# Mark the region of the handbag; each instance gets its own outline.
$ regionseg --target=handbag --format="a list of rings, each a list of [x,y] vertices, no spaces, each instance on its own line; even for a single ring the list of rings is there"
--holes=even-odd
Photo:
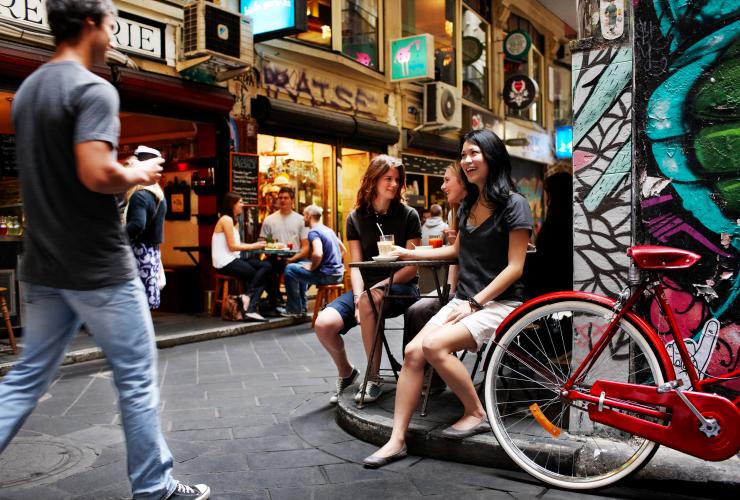
[[[246,312],[249,302],[249,297],[246,295],[229,295],[226,300],[226,305],[224,306],[223,319],[229,321],[243,321],[246,316]]]

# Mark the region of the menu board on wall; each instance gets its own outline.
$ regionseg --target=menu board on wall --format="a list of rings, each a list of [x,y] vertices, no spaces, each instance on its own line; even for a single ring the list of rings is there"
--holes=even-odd
[[[405,154],[402,154],[402,161],[408,173],[423,174],[429,175],[444,176],[444,172],[450,165],[454,164],[454,160],[421,156]]]
[[[10,176],[14,177],[18,175],[18,171],[16,157],[16,148],[15,135],[9,134],[0,134],[0,177]]]
[[[259,201],[258,197],[259,193],[258,156],[253,154],[239,153],[231,153],[230,162],[230,190],[242,196],[243,203],[248,206],[257,206]]]

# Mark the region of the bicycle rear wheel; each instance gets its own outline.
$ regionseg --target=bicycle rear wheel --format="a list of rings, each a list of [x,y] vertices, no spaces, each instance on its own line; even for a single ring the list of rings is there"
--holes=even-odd
[[[499,338],[486,374],[485,390],[487,414],[496,437],[510,458],[531,475],[549,484],[566,489],[594,489],[609,485],[636,471],[652,457],[658,447],[656,443],[589,420],[588,403],[561,398],[560,388],[578,366],[608,325],[611,309],[580,299],[563,299],[533,309],[514,322]],[[610,344],[573,388],[586,393],[597,379],[652,385],[662,384],[664,371],[650,344],[635,325],[623,318]]]

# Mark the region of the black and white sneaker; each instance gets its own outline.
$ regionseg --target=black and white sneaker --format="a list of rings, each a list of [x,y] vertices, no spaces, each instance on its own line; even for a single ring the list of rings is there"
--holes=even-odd
[[[366,386],[364,399],[362,399],[362,391],[359,389],[354,398],[358,404],[361,400],[366,403],[370,403],[375,401],[379,398],[382,393],[382,386],[381,382],[373,380],[368,380]]]
[[[359,371],[353,367],[351,375],[345,378],[339,376],[336,381],[336,393],[331,396],[330,401],[331,404],[336,404],[341,393],[355,381],[359,375]]]
[[[206,484],[188,485],[184,484],[178,481],[175,490],[164,500],[205,500],[209,498],[210,494],[210,489]]]

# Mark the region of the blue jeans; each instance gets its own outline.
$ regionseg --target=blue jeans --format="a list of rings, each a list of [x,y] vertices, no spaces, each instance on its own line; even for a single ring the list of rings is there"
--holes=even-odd
[[[153,327],[147,301],[141,280],[137,279],[124,283],[89,291],[61,289],[25,283],[23,300],[26,322],[23,333],[24,348],[18,362],[0,383],[0,453],[4,450],[23,424],[49,386],[71,341],[83,322],[105,354],[111,366],[119,396],[119,402],[127,448],[129,477],[135,499],[161,499],[174,491],[177,482],[170,476],[173,463],[172,456],[161,432],[158,409],[159,395],[156,366],[157,358]]]
[[[318,271],[309,271],[302,266],[309,261],[303,261],[296,263],[291,263],[286,266],[284,274],[284,282],[287,294],[287,299],[286,312],[296,314],[307,310],[307,302],[306,293],[308,285],[312,284],[317,285],[341,283],[343,279],[343,275],[328,275]]]

